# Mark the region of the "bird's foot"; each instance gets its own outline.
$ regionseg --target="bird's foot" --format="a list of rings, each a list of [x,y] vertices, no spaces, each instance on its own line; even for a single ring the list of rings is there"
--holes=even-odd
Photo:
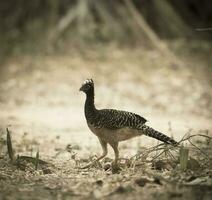
[[[92,167],[97,167],[97,168],[101,167],[101,165],[98,160],[96,160],[92,161],[92,162],[87,164],[87,165],[80,167],[78,168],[81,169],[86,169]]]
[[[111,165],[111,170],[113,174],[115,174],[120,173],[121,169],[118,164],[113,162]]]
[[[90,163],[84,166],[80,167],[77,168],[79,169],[86,169],[91,167],[95,164],[94,163],[95,162]]]

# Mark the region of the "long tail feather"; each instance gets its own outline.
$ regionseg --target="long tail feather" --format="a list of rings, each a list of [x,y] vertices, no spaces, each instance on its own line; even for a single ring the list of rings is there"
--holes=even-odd
[[[175,140],[169,137],[162,133],[157,131],[150,127],[145,125],[144,125],[140,127],[142,128],[141,129],[143,134],[156,139],[160,141],[164,142],[168,144],[172,144],[175,145],[178,143]]]

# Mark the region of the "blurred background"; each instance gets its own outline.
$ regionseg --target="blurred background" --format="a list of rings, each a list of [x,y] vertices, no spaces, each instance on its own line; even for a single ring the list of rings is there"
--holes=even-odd
[[[0,117],[2,130],[8,125],[13,132],[13,136],[18,141],[24,138],[38,141],[40,149],[48,154],[56,148],[72,143],[80,145],[83,150],[88,149],[100,148],[96,137],[91,134],[87,127],[84,117],[83,109],[85,96],[78,91],[85,78],[94,78],[96,90],[96,107],[101,108],[114,108],[136,112],[149,120],[148,124],[178,140],[189,130],[211,133],[212,106],[211,102],[212,96],[211,88],[212,82],[212,4],[210,0],[99,0],[9,0],[0,2],[0,106]],[[156,143],[156,141],[145,137],[134,139],[122,145],[126,152],[134,154],[138,145]],[[87,151],[81,151],[88,155],[92,153]]]

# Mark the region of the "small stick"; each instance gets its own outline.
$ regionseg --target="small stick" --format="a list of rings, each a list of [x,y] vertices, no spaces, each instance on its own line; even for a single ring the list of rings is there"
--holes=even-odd
[[[210,157],[198,147],[191,142],[190,139],[188,139],[189,143],[200,151],[202,154],[208,158]]]

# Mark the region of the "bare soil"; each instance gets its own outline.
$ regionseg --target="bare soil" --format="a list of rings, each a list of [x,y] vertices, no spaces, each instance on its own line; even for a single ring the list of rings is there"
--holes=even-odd
[[[192,57],[180,57],[181,62],[177,62],[162,55],[156,51],[149,51],[138,49],[119,49],[112,47],[79,52],[71,51],[63,55],[35,55],[15,56],[10,59],[1,67],[0,104],[1,139],[0,158],[0,199],[140,199],[211,199],[212,193],[212,168],[200,166],[198,170],[189,170],[185,172],[180,172],[175,168],[155,170],[148,164],[142,163],[132,167],[132,157],[145,148],[149,148],[159,143],[155,140],[144,136],[127,141],[120,144],[120,153],[122,158],[122,171],[116,175],[106,166],[114,156],[111,148],[107,159],[88,169],[78,168],[85,165],[101,153],[101,148],[96,137],[90,132],[86,124],[83,111],[85,96],[78,90],[85,78],[93,78],[95,82],[96,94],[96,107],[101,108],[113,108],[131,111],[141,115],[148,119],[149,125],[179,141],[188,131],[192,134],[202,133],[211,136],[212,126],[211,122],[212,116],[211,68],[203,60]],[[11,164],[8,157],[5,142],[7,126],[11,132],[13,147],[16,151],[16,155],[36,157],[36,152],[39,151],[39,158],[47,162],[47,167],[42,168],[42,163],[36,171],[33,164],[27,161],[21,169],[21,164]],[[207,151],[211,159],[211,152],[208,146]],[[190,145],[184,142],[185,147]],[[205,145],[202,140],[201,147]]]

